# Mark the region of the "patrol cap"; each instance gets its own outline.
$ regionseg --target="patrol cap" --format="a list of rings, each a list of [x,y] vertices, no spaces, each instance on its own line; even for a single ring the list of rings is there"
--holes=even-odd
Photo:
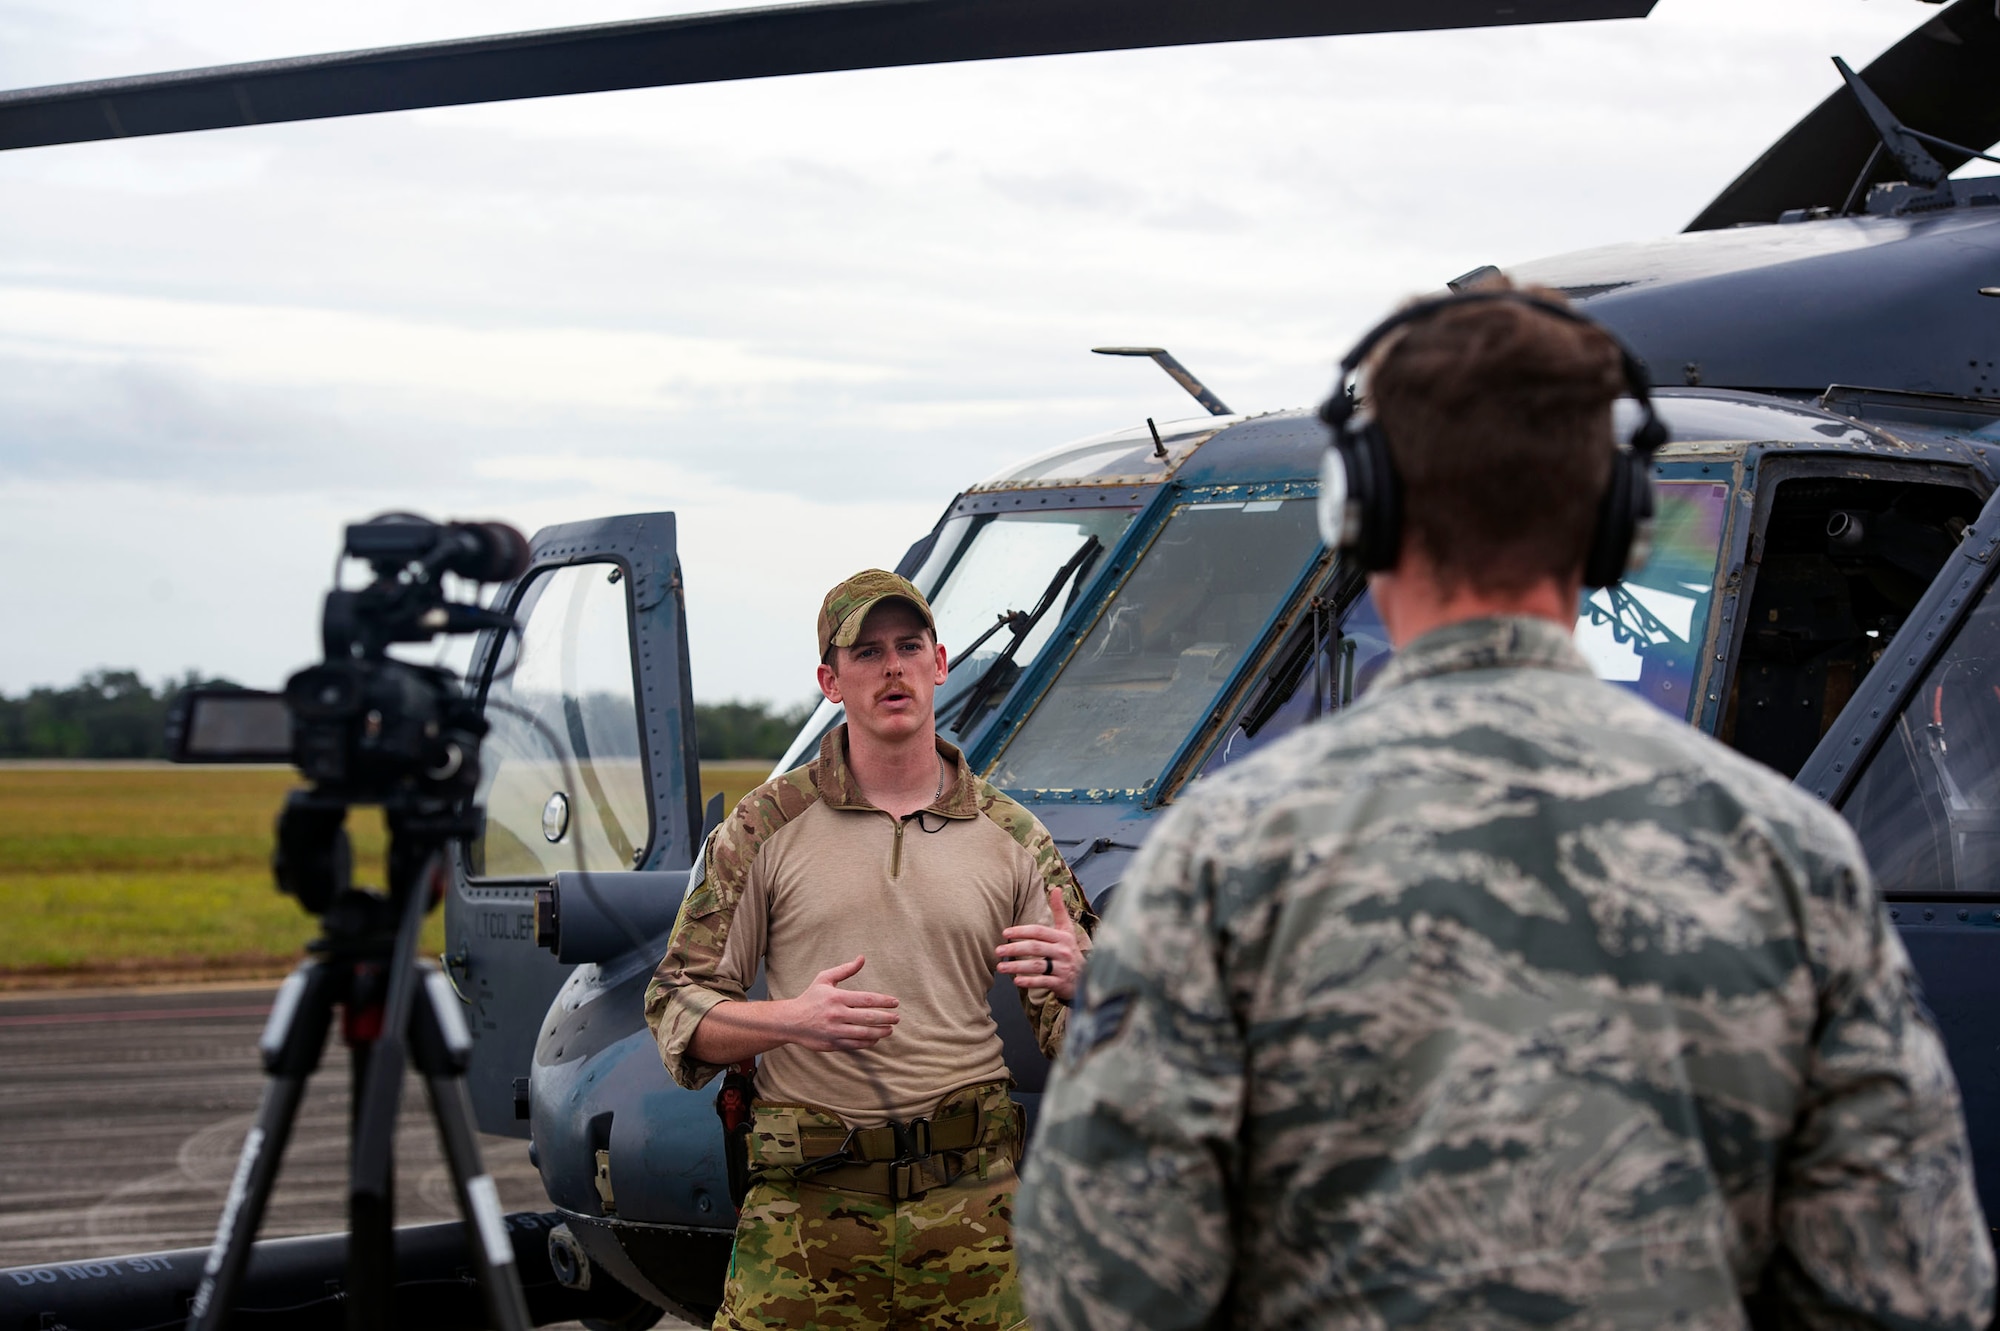
[[[894,573],[879,569],[868,569],[851,576],[832,588],[823,600],[818,619],[818,641],[821,659],[825,660],[832,646],[852,646],[870,610],[884,599],[899,599],[910,602],[935,637],[936,625],[927,601],[910,581]]]

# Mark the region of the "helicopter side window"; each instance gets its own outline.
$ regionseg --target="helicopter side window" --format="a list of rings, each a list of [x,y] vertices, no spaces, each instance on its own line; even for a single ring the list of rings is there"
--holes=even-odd
[[[1731,488],[1710,481],[1659,481],[1653,553],[1642,571],[1617,586],[1586,595],[1574,632],[1577,645],[1599,677],[1623,686],[1684,720],[1691,714],[1694,688]],[[1254,689],[1199,771],[1204,775],[1243,758],[1321,714],[1347,706],[1361,696],[1392,653],[1371,596],[1364,590],[1341,613],[1337,633],[1306,620],[1294,632],[1293,641],[1281,649],[1263,687]]]
[[[1061,621],[1136,514],[1136,506],[1125,506],[959,516],[948,522],[913,581],[931,603],[940,642],[946,647],[949,673],[933,701],[940,734],[963,743],[1042,654]],[[824,734],[843,718],[841,707],[823,701],[782,760],[779,771],[811,761]]]
[[[1717,734],[1725,743],[1791,777],[1797,772],[1944,564],[1980,505],[1974,492],[1951,485],[1849,476],[1798,476],[1778,482],[1762,532],[1754,584],[1734,677]]]
[[[522,633],[499,653],[484,709],[492,728],[485,744],[479,799],[488,806],[485,832],[469,846],[469,870],[472,877],[541,876],[563,870],[625,870],[642,861],[650,834],[650,805],[635,695],[629,579],[615,563],[587,563],[544,571],[531,580],[514,611]]]
[[[1682,720],[1693,719],[1697,676],[1731,490],[1725,483],[1668,480],[1656,482],[1656,514],[1651,555],[1643,567],[1616,585],[1585,593],[1575,629],[1575,643],[1600,679],[1616,683]]]
[[[1189,734],[1210,714],[1216,695],[1257,640],[1320,546],[1311,500],[1191,502],[1177,508],[1002,756],[991,778],[1005,789],[1148,789]]]
[[[1857,831],[1883,890],[1891,892],[1992,891],[2000,884],[2000,684],[2000,584],[1990,584],[1986,594],[1918,688],[1860,776],[1841,810]]]

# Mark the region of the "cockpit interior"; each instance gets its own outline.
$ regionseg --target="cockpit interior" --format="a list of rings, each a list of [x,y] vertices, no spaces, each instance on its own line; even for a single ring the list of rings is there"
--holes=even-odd
[[[1759,524],[1746,564],[1752,587],[1745,621],[1740,630],[1740,662],[1717,730],[1723,742],[1789,776],[1794,776],[1883,651],[1977,515],[1983,499],[1965,478],[1943,468],[1929,468],[1916,479],[1907,469],[1873,469],[1849,460],[1837,474],[1794,474],[1768,490],[1768,518]]]

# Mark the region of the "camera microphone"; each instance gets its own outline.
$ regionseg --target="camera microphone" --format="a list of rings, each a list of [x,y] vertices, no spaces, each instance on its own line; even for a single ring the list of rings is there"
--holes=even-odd
[[[528,540],[519,530],[502,522],[451,522],[444,525],[440,543],[450,547],[436,566],[481,583],[510,581],[523,575],[530,567],[531,553]]]
[[[346,527],[344,553],[370,562],[379,577],[411,564],[421,564],[433,573],[452,572],[477,582],[487,583],[513,580],[526,572],[532,562],[529,542],[516,528],[501,522],[453,522],[440,524],[411,513],[392,512]]]

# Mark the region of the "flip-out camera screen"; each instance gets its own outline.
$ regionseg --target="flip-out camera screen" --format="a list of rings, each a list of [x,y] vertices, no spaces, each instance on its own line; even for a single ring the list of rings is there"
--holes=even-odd
[[[176,762],[291,762],[293,754],[290,716],[283,695],[261,691],[195,689],[177,697],[168,726],[169,757]]]

